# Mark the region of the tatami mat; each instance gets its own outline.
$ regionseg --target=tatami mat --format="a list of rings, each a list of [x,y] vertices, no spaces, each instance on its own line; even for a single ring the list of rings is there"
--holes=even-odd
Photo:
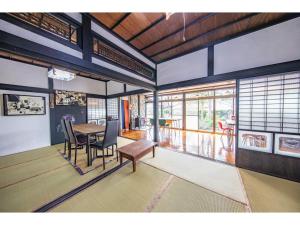
[[[232,199],[246,204],[247,200],[244,192],[243,185],[240,179],[238,171],[236,167],[231,166],[221,163],[197,157],[160,148],[157,148],[156,158],[152,158],[150,154],[143,158],[143,162],[172,174],[196,184],[207,189],[223,195]]]
[[[131,164],[129,164],[108,177],[104,179],[53,209],[54,212],[66,212],[70,211],[75,212],[137,212],[166,211],[177,212],[189,210],[199,212],[217,211],[221,212],[225,211],[228,212],[245,211],[243,204],[234,201],[190,183],[182,179],[174,177],[175,181],[170,184],[170,187],[164,185],[172,175],[143,163],[139,163],[137,167],[137,172],[132,173],[132,169]],[[189,196],[185,201],[184,196]],[[166,190],[162,192],[164,186]],[[174,203],[173,207],[169,205]]]
[[[132,163],[129,164],[59,205],[52,211],[60,211],[129,212],[236,212],[246,211],[245,205],[231,199],[242,198],[239,184],[235,175],[236,168],[223,164],[170,151],[171,150],[159,149],[154,160],[149,153],[147,164],[142,162],[138,163],[137,172],[132,174]],[[114,167],[118,162],[107,163],[107,170],[103,171],[101,167],[81,176],[57,151],[64,145],[57,145],[8,156],[0,157],[0,212],[27,212],[32,211],[85,183]],[[249,171],[245,170],[240,170],[241,175],[252,210],[256,212],[283,211],[300,212],[300,187],[299,183],[289,181]],[[117,143],[121,146],[132,142],[132,140],[119,138]]]
[[[243,169],[239,169],[251,207],[253,212],[300,212],[300,183],[295,182],[271,176]]]
[[[181,179],[180,179],[175,176],[168,189],[162,196],[153,210],[155,212],[245,212],[246,208],[244,204],[227,198],[223,196],[210,191],[199,186]]]

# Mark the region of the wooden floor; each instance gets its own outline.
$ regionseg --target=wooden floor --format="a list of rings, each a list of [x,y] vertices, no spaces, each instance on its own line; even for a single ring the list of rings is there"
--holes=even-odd
[[[224,162],[231,164],[235,164],[235,141],[233,136],[230,142],[226,135],[214,134],[194,131],[190,131],[166,128],[164,129],[160,128],[160,140],[159,145],[162,147],[191,154],[205,157]],[[129,131],[123,131],[121,136],[135,140],[144,139],[152,140],[153,135],[151,131],[147,130],[131,130]],[[228,144],[231,142],[232,145]]]

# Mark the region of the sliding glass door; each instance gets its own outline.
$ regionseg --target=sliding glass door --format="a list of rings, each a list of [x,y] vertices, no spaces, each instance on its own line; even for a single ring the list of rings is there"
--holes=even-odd
[[[190,100],[186,101],[186,129],[194,130],[198,130],[199,124],[198,125],[199,119],[198,113],[199,111],[199,107],[198,100]]]
[[[197,129],[202,130],[209,131],[213,131],[213,117],[214,113],[213,106],[213,99],[199,99],[199,128]]]
[[[220,127],[218,126],[218,122],[226,123],[226,122],[231,120],[231,118],[234,114],[234,98],[216,98],[215,101],[215,113],[216,123],[215,125],[216,131],[221,131]]]
[[[203,91],[190,93],[186,94],[186,129],[191,130],[199,130],[206,131],[210,132],[221,131],[218,125],[219,121],[226,126],[226,122],[230,120],[234,114],[234,98],[235,100],[234,92],[235,94],[234,88],[227,88],[225,89],[220,89],[209,91]]]

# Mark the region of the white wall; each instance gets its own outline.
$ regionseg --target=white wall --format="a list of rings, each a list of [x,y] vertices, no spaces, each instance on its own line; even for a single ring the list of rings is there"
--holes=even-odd
[[[82,17],[81,13],[64,13],[74,19],[80,23],[82,23]]]
[[[106,94],[105,87],[105,82],[99,81],[96,80],[78,76],[76,78],[70,81],[63,81],[54,79],[53,82],[53,88],[59,90],[64,90],[80,92],[87,93],[102,95],[104,95]]]
[[[65,45],[59,43],[53,40],[47,38],[41,35],[39,35],[35,33],[3,20],[0,19],[0,30],[1,30],[14,35],[28,40],[45,46],[71,55],[82,59],[82,52],[80,52],[76,50]]]
[[[4,90],[0,90],[0,122],[1,126],[0,133],[0,156],[12,154],[25,151],[47,146],[50,146],[50,130],[49,107],[49,101],[48,94],[26,92],[10,91]],[[20,94],[36,96],[44,96],[46,99],[46,115],[42,115],[12,116],[3,116],[3,93],[8,94]]]
[[[171,83],[188,80],[199,78],[207,76],[207,49],[203,49],[198,51],[164,62],[157,65],[157,81],[158,85],[168,84]]]
[[[109,95],[121,93],[124,93],[124,84],[122,83],[117,82],[113,81],[109,81],[108,83],[107,81],[107,94]]]
[[[44,88],[48,88],[48,70],[47,68],[39,67],[27,64],[14,61],[6,59],[0,58],[0,83],[17,85]]]
[[[130,85],[126,85],[126,90],[127,92],[130,91],[138,90],[143,89],[142,87]]]
[[[215,60],[214,63],[214,70],[215,74],[219,74],[224,73],[246,69],[268,65],[290,61],[300,59],[300,18],[297,18],[266,28],[219,44],[215,46],[214,53]]]
[[[2,90],[0,90],[0,156],[16,153],[42,147],[49,146],[50,144],[50,134],[49,103],[48,94],[25,92]],[[48,88],[47,68],[44,68],[27,64],[0,58],[0,83],[44,88]],[[10,116],[4,116],[3,111],[3,94],[20,94],[38,96],[42,96],[46,98],[46,115]]]

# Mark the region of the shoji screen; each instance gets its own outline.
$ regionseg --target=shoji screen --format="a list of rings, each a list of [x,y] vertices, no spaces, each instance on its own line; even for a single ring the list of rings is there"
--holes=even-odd
[[[280,133],[293,133],[297,134],[300,133],[300,73],[290,73],[286,74],[283,74],[240,80],[239,93],[239,129],[246,130],[266,131]]]
[[[239,92],[238,96],[239,98],[238,129],[236,161],[236,165],[239,167],[300,182],[300,86],[300,72],[288,73],[243,79],[239,80],[239,84],[238,88]]]
[[[107,99],[107,115],[108,117],[112,117],[112,119],[118,119],[118,98],[109,98],[111,99]]]
[[[88,122],[94,122],[98,124],[105,124],[106,118],[105,119],[106,114],[105,101],[105,99],[91,98],[87,98],[87,100]]]

